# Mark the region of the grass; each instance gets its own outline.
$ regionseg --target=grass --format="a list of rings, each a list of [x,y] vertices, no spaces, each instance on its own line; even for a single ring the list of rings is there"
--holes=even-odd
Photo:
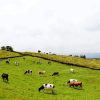
[[[10,52],[5,50],[0,50],[0,58],[1,58],[5,59],[3,58],[13,57],[22,56],[19,54],[14,52]]]
[[[100,71],[100,60],[92,59],[86,59],[78,57],[71,56],[57,55],[47,54],[39,53],[35,53],[31,52],[33,53],[29,52],[25,52],[22,54],[29,55],[36,57],[40,57],[41,58],[50,60],[65,64],[72,65],[76,66],[89,68],[94,69],[99,69]]]
[[[70,66],[63,64],[58,63],[53,61],[51,65],[47,64],[48,61],[43,59],[34,57],[26,56],[24,61],[23,57],[14,58],[10,58],[10,64],[6,64],[4,59],[0,63],[0,74],[4,73],[2,72],[7,72],[9,75],[9,83],[4,83],[0,77],[0,100],[68,100],[100,100],[100,84],[99,86],[100,81],[99,74],[100,76],[100,71],[98,70],[93,70],[86,68],[82,68],[74,66]],[[81,90],[70,88],[69,86],[65,85],[65,82],[69,80],[70,78],[74,78],[79,80],[83,82],[83,89]],[[39,94],[38,89],[43,83],[51,83],[55,84],[55,94],[45,93],[42,90]],[[25,70],[27,70],[28,69],[32,69],[33,73],[32,75],[24,75]],[[39,76],[37,72],[41,70],[46,70],[46,75],[44,76]],[[72,74],[68,72],[70,68],[73,68],[78,71],[77,73],[73,74]],[[57,76],[51,76],[51,74],[55,71],[59,71],[61,75]],[[32,62],[33,60],[37,62],[37,61],[41,61],[43,63],[41,64],[37,64]],[[20,65],[19,66],[15,66],[14,63],[15,61],[19,61]]]
[[[26,56],[31,56],[45,59],[57,62],[69,65],[77,66],[82,67],[93,69],[100,70],[100,60],[94,59],[86,59],[78,57],[69,56],[59,55],[45,54],[41,53],[27,52],[14,52],[16,51],[12,52],[1,50],[0,50],[0,58],[4,58],[3,59],[10,57],[10,58],[13,57],[19,57],[24,56],[28,55]]]

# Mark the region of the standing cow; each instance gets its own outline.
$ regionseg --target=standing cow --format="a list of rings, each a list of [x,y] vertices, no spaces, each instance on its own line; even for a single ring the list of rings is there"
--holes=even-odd
[[[27,70],[23,73],[26,74],[32,74],[32,70]]]
[[[3,80],[3,81],[7,81],[8,83],[8,77],[9,75],[7,73],[3,73],[1,76]]]
[[[43,75],[47,72],[43,70],[44,71],[39,71],[38,73],[39,75]]]

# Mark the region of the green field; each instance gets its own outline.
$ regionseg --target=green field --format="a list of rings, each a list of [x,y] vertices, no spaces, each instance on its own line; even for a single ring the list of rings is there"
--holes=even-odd
[[[38,58],[26,56],[24,61],[23,57],[14,58],[10,58],[10,64],[7,64],[6,65],[5,60],[0,61],[0,73],[1,75],[4,71],[5,72],[9,74],[9,83],[3,82],[1,77],[0,79],[0,100],[100,100],[100,79],[99,74],[100,76],[100,71],[98,70],[94,70],[86,68],[82,68],[74,66],[70,66],[63,64],[58,63],[56,62],[52,62],[52,64],[50,66],[47,62],[49,61]],[[66,83],[70,78],[74,78],[79,80],[83,82],[83,89],[81,90],[71,88],[67,85],[65,85],[65,81]],[[55,86],[55,94],[50,94],[50,92],[44,91],[38,92],[38,88],[44,83],[53,83]],[[30,69],[33,71],[32,75],[24,75],[25,70],[28,70],[26,69]],[[45,70],[46,71],[46,75],[42,76],[39,76],[37,72],[41,70]],[[74,74],[68,72],[70,68],[73,68],[78,71],[78,72]],[[61,75],[57,76],[51,76],[51,74],[55,71],[59,71]],[[17,61],[21,64],[19,66],[15,66],[13,62]],[[33,60],[37,62],[37,61],[41,61],[42,63],[43,64],[32,63]]]

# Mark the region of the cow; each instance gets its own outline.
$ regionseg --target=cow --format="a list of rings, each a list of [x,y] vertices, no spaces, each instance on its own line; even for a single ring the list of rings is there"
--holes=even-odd
[[[54,72],[52,75],[52,76],[59,75],[59,72]]]
[[[7,59],[6,62],[8,65],[10,63]]]
[[[32,74],[32,70],[27,70],[23,73],[26,74]]]
[[[42,64],[42,62],[40,61],[38,61],[37,64]]]
[[[39,71],[38,73],[39,75],[43,75],[47,72],[45,71]]]
[[[3,81],[7,81],[8,83],[8,77],[9,75],[7,73],[3,73],[1,76],[3,80]]]
[[[76,72],[75,69],[71,68],[72,69],[69,69],[70,74],[71,73],[75,73]]]
[[[19,62],[17,61],[16,61],[13,63],[17,66],[19,66]]]
[[[50,60],[49,62],[48,60],[48,64],[51,64]]]
[[[39,93],[41,90],[48,90],[46,91],[50,90],[52,94],[54,93],[53,89],[55,88],[54,84],[52,84],[46,83],[48,84],[44,84],[39,88],[38,89]]]
[[[70,82],[69,85],[70,87],[73,86],[73,88],[80,86],[78,87],[82,88],[82,82],[78,82],[80,81],[76,82]]]

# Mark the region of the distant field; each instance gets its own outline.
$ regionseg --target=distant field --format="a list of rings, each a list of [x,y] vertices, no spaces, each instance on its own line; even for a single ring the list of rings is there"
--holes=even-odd
[[[7,72],[9,75],[9,83],[4,83],[0,77],[0,100],[100,100],[100,87],[99,82],[100,84],[100,80],[99,75],[100,77],[100,71],[98,70],[92,70],[87,68],[83,68],[74,66],[70,66],[63,64],[58,63],[53,61],[51,65],[47,64],[48,61],[40,58],[25,56],[25,60],[24,61],[23,57],[14,58],[10,58],[10,64],[6,64],[5,61],[5,60],[0,61],[0,74],[4,73],[2,72]],[[74,78],[79,80],[83,82],[83,90],[79,90],[71,88],[68,86],[63,84],[71,78]],[[52,94],[45,93],[41,91],[39,94],[38,89],[43,83],[51,83],[55,84],[55,93],[54,95]],[[28,69],[32,69],[33,73],[32,75],[24,75],[25,70],[27,70]],[[46,71],[46,75],[44,76],[39,76],[37,72],[41,70],[45,70]],[[72,74],[67,71],[71,68],[73,68],[78,71],[76,74]],[[58,71],[60,72],[60,76],[51,76],[51,75],[54,71]],[[19,66],[15,66],[13,62],[17,61],[21,64]],[[43,63],[41,64],[37,64],[32,62],[33,60],[37,62],[37,61],[41,61]]]
[[[14,52],[16,51],[12,52],[7,51],[3,50],[0,50],[0,58],[2,59],[11,58],[18,57],[29,56],[41,58],[48,60],[54,61],[57,62],[64,64],[75,66],[87,68],[98,70],[100,70],[100,60],[94,59],[86,59],[78,57],[72,56],[59,55],[47,54],[42,53],[28,52]]]
[[[22,54],[27,55],[28,55],[36,57],[40,57],[41,58],[50,60],[61,63],[69,65],[77,66],[82,67],[93,69],[100,70],[100,60],[94,59],[86,59],[78,57],[71,56],[59,55],[46,54],[40,53],[35,53],[31,52],[33,53],[29,52],[26,52]]]

